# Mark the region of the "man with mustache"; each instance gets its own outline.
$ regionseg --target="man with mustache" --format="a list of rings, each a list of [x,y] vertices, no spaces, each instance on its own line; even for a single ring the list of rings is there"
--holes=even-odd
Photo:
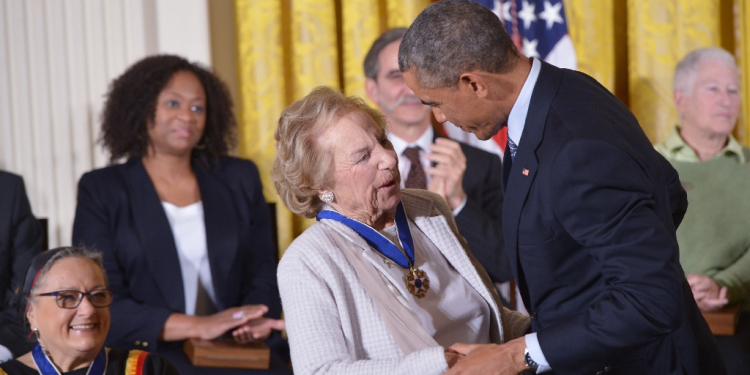
[[[373,43],[364,60],[367,96],[376,104],[387,119],[389,137],[399,158],[399,168],[402,178],[402,187],[427,189],[444,197],[453,211],[460,232],[465,238],[473,254],[485,268],[495,284],[511,280],[512,276],[503,238],[501,221],[503,198],[501,185],[502,177],[501,160],[494,154],[437,135],[431,125],[430,108],[422,103],[406,85],[398,66],[398,48],[407,28],[395,28],[384,33]]]

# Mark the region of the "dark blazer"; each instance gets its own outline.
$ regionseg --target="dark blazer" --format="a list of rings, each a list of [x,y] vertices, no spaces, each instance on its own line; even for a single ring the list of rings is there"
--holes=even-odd
[[[8,306],[16,288],[20,287],[29,264],[34,257],[42,251],[42,244],[43,236],[41,228],[31,211],[23,180],[20,176],[6,172],[0,171],[0,341],[0,345],[7,346],[16,357],[30,350],[33,345],[29,346],[24,337],[25,328],[19,323],[21,318]]]
[[[542,69],[533,92],[523,133],[513,165],[506,160],[507,181],[503,222],[511,262],[523,300],[532,317],[532,330],[537,332],[540,345],[555,374],[722,374],[726,372],[710,331],[695,303],[679,262],[675,231],[687,208],[687,199],[676,172],[667,161],[656,152],[631,112],[598,82],[582,73],[560,69],[542,62]]]
[[[455,218],[460,233],[466,240],[472,253],[487,271],[493,282],[505,282],[513,278],[503,236],[502,215],[503,203],[502,180],[502,166],[500,158],[496,155],[475,147],[459,142],[466,159],[466,168],[463,178],[463,188],[467,198],[467,203]]]
[[[100,169],[84,174],[79,183],[77,207],[73,231],[73,243],[102,251],[110,287],[114,293],[114,301],[111,307],[112,324],[106,341],[106,346],[154,351],[174,360],[161,349],[169,346],[156,340],[169,314],[186,312],[180,267],[176,247],[169,223],[153,184],[139,159],[131,159],[127,163]],[[262,195],[262,188],[257,169],[252,162],[235,158],[223,158],[215,170],[206,170],[196,166],[195,171],[203,204],[209,262],[219,310],[247,304],[265,304],[270,308],[267,316],[278,318],[281,310],[276,278],[276,250],[273,242],[268,207]]]

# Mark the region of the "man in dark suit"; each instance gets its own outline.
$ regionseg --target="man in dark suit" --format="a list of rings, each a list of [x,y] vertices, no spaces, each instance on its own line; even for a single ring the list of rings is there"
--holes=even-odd
[[[688,206],[676,171],[655,151],[631,112],[600,84],[583,73],[561,69],[519,54],[497,16],[478,3],[464,0],[445,0],[434,3],[419,15],[401,42],[398,62],[407,84],[425,104],[431,105],[438,121],[450,121],[486,140],[507,124],[510,137],[504,164],[505,202],[503,216],[504,232],[511,263],[524,302],[532,317],[532,333],[501,345],[456,345],[454,349],[467,355],[450,372],[513,374],[528,370],[568,374],[722,374],[726,372],[714,339],[693,298],[679,261],[675,232]]]
[[[43,238],[41,228],[33,214],[26,193],[23,180],[20,176],[0,171],[0,362],[7,358],[9,353],[16,357],[29,351],[34,346],[25,340],[24,327],[20,324],[20,320],[10,303],[16,289],[22,282],[31,259],[41,252]]]
[[[431,125],[430,108],[422,104],[405,83],[398,67],[398,50],[400,42],[406,32],[406,28],[396,28],[385,32],[373,43],[364,60],[367,95],[379,108],[386,117],[389,137],[399,157],[399,167],[402,178],[402,187],[427,189],[444,197],[453,211],[460,232],[466,239],[473,254],[486,269],[494,283],[502,283],[510,280],[512,275],[502,235],[502,168],[500,157],[480,149],[442,137],[438,137]]]

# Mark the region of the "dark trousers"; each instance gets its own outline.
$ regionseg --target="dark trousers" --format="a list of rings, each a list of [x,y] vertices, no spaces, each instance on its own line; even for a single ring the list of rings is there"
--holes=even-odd
[[[716,340],[720,351],[725,361],[729,375],[750,375],[750,312],[744,312],[740,314],[738,323],[736,328],[735,335],[731,336],[716,336]]]

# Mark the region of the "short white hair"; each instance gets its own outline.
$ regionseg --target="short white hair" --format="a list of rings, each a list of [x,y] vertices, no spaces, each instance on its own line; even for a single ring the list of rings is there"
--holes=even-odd
[[[701,65],[708,61],[713,61],[722,62],[732,67],[736,70],[737,68],[734,56],[722,48],[714,47],[707,47],[694,50],[686,55],[678,64],[675,70],[673,84],[673,91],[681,91],[687,93],[691,92],[696,79],[696,75]]]

